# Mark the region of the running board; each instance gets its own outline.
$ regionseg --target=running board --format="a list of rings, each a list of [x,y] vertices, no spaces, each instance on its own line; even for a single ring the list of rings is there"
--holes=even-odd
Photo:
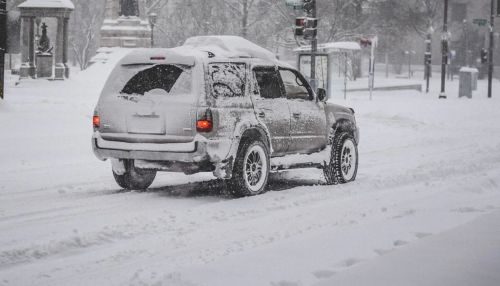
[[[315,163],[299,163],[301,164],[285,165],[277,165],[271,166],[271,171],[280,171],[284,170],[297,169],[312,168],[323,169],[323,164]]]

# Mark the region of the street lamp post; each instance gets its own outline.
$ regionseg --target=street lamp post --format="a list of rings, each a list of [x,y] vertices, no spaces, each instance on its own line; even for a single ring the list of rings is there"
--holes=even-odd
[[[0,0],[0,99],[4,99],[4,71],[5,57],[5,53],[7,49],[7,28],[6,30],[7,22],[6,0]]]
[[[411,79],[412,77],[412,54],[416,54],[416,52],[412,50],[413,51],[407,50],[409,51],[405,51],[405,53],[408,57],[408,78]]]
[[[426,43],[425,64],[425,69],[426,89],[426,93],[429,93],[430,81],[430,79],[432,71],[432,35],[434,32],[434,30],[432,26],[430,26],[427,32],[427,38],[425,42]]]
[[[317,48],[318,44],[316,35],[314,35],[311,42],[311,84],[314,91],[316,91],[317,86],[316,73],[316,58]],[[316,20],[317,14],[316,0],[312,0],[312,9],[310,12],[310,16]]]
[[[488,83],[488,98],[492,98],[492,83],[494,64],[493,56],[494,50],[494,31],[495,9],[495,5],[494,0],[491,0],[491,15],[490,24],[489,55],[488,53],[489,58]],[[500,2],[498,5],[500,6]],[[500,8],[497,9],[500,10]]]
[[[448,6],[449,0],[444,0],[444,21],[443,25],[442,44],[442,58],[441,79],[441,92],[439,95],[439,99],[446,99],[447,97],[445,91],[445,87],[446,73],[448,57]]]
[[[464,19],[463,21],[464,27],[463,25],[464,41],[465,59],[465,66],[470,67],[469,50],[469,44],[468,27],[468,23],[467,19]]]
[[[154,28],[157,22],[157,14],[155,13],[150,13],[149,16],[149,23],[151,27],[151,48],[155,47],[154,46]]]

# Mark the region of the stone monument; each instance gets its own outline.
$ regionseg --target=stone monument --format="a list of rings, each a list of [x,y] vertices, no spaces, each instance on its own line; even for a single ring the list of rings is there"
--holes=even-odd
[[[20,69],[20,79],[31,77],[35,78],[37,74],[35,42],[35,22],[37,18],[45,18],[52,17],[57,19],[57,36],[55,46],[55,58],[54,79],[59,80],[69,77],[69,68],[67,64],[68,58],[68,25],[70,16],[75,7],[70,0],[53,0],[49,1],[43,0],[27,0],[18,6],[21,13],[21,51],[22,63]],[[52,61],[50,64],[50,70],[52,70]]]
[[[141,10],[139,6],[138,0],[106,0],[105,20],[101,29],[101,47],[123,47],[127,48],[146,47],[150,47],[151,30],[146,15],[141,15]]]
[[[44,22],[42,25],[42,34],[39,41],[38,40],[38,45],[36,53],[36,60],[37,78],[47,78],[52,77],[53,55],[52,53],[53,47],[51,47],[50,39],[47,35],[47,30],[48,26]]]

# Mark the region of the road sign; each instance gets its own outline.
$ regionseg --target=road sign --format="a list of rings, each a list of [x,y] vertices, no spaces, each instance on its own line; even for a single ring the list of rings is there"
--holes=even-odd
[[[475,19],[474,18],[473,23],[479,26],[486,26],[488,24],[488,20],[486,19]]]
[[[290,7],[293,7],[295,9],[301,9],[303,7],[304,3],[304,1],[302,0],[285,0],[286,5]]]

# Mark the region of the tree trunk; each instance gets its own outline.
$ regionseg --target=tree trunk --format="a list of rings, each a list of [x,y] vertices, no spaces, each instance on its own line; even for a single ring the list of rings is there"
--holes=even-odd
[[[243,8],[242,23],[242,27],[241,36],[245,38],[247,38],[248,32],[248,18],[249,14],[248,7],[248,0],[243,0],[243,4],[242,2]]]

